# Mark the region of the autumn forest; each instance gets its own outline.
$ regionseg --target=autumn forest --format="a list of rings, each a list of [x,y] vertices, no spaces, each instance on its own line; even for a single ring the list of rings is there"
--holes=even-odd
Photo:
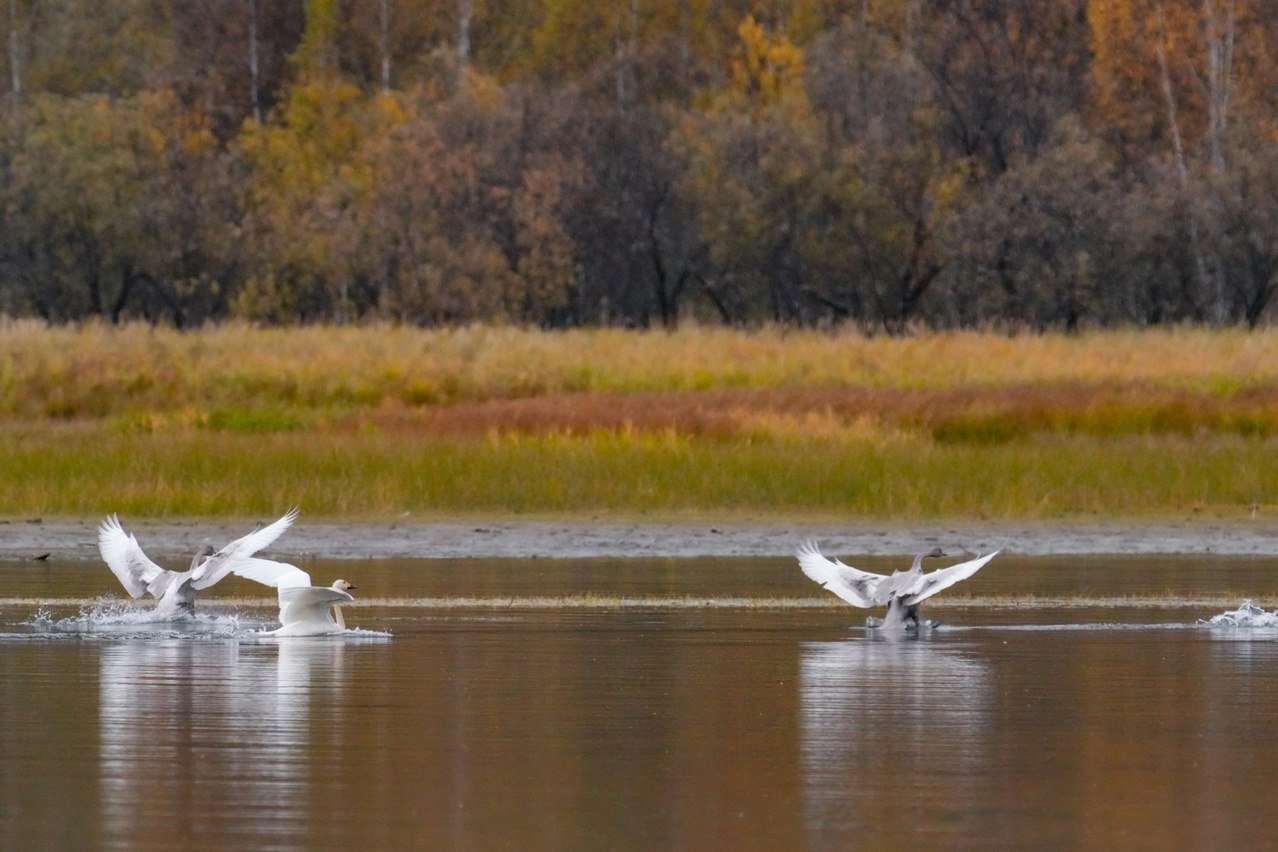
[[[892,333],[916,327],[1065,329],[1174,323],[1253,326],[1271,321],[1278,270],[1278,3],[1273,0],[211,0],[5,0],[0,150],[0,314],[58,321],[142,319],[185,327],[230,318],[277,324],[376,320],[426,326],[482,321],[547,327],[733,324],[847,325]]]

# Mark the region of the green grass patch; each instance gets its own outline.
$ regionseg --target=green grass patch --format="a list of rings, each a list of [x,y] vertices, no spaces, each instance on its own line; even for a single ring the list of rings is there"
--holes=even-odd
[[[294,431],[300,430],[307,425],[307,419],[300,412],[273,407],[259,408],[222,408],[209,412],[201,421],[201,425],[211,430],[233,432],[243,434],[257,434]]]
[[[1237,514],[1253,505],[1278,505],[1278,444],[1269,439],[1217,436],[1206,439],[1164,435],[1108,440],[1064,434],[1006,443],[944,443],[906,435],[891,440],[698,438],[671,433],[598,432],[587,435],[517,435],[465,438],[301,431],[118,430],[105,425],[55,424],[41,427],[3,427],[6,461],[0,468],[0,516],[103,515],[111,511],[146,517],[269,514],[296,503],[310,516],[364,518],[437,513],[814,513],[889,519],[932,517],[1040,518],[1095,515],[1132,517],[1198,510]]]

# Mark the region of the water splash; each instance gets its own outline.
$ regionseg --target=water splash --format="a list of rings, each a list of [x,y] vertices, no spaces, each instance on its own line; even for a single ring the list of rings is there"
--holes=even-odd
[[[30,620],[21,623],[21,626],[27,626],[42,630],[46,630],[52,627],[56,620],[51,610],[44,606],[40,606],[32,616]]]
[[[1217,628],[1253,628],[1278,629],[1278,611],[1272,612],[1266,611],[1248,598],[1236,610],[1219,614],[1204,622],[1206,625]]]
[[[162,611],[152,608],[140,607],[124,601],[98,602],[81,604],[78,614],[55,619],[51,612],[42,606],[25,625],[44,632],[57,633],[86,633],[166,635],[209,634],[224,636],[234,635],[243,628],[239,614],[220,615],[201,613]]]
[[[386,639],[390,639],[393,635],[390,631],[369,629],[356,627],[357,628],[349,628],[346,632],[347,641],[361,641],[361,640],[373,642]]]

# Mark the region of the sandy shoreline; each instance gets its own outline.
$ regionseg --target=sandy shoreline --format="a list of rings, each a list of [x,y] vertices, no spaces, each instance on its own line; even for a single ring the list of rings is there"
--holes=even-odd
[[[269,552],[276,557],[352,559],[381,558],[537,557],[542,558],[745,556],[788,556],[802,539],[813,538],[832,554],[886,555],[909,554],[938,545],[953,551],[985,552],[995,548],[1028,555],[1065,554],[1134,554],[1149,553],[1267,555],[1278,553],[1278,522],[1267,518],[1251,522],[1199,520],[1119,523],[1053,522],[947,522],[848,526],[832,523],[774,522],[629,522],[610,520],[477,520],[340,523],[299,521]],[[45,553],[58,560],[97,560],[96,529],[99,519],[69,520],[0,520],[0,560],[27,560]],[[222,520],[207,521],[125,522],[152,555],[173,557],[192,553],[207,542],[218,546],[251,530],[258,518],[239,523]]]

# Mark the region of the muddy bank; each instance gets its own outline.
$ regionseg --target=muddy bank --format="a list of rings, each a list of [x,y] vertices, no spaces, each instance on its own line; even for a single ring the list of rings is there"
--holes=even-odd
[[[996,548],[1029,555],[1082,554],[1200,553],[1254,555],[1278,553],[1278,522],[1268,519],[1249,522],[1186,521],[1182,522],[1089,523],[1075,522],[982,523],[975,521],[856,526],[794,522],[635,522],[578,520],[416,521],[339,524],[301,520],[268,553],[278,558],[403,558],[514,557],[565,558],[606,557],[789,556],[801,539],[814,538],[828,554],[907,555],[938,545],[954,552],[984,552]],[[98,559],[95,530],[100,519],[70,520],[11,519],[0,522],[0,560],[22,560],[47,554],[56,559]],[[153,557],[178,558],[192,553],[208,542],[218,546],[248,532],[257,521],[269,522],[274,518],[253,518],[236,524],[225,520],[152,522],[124,520]]]

